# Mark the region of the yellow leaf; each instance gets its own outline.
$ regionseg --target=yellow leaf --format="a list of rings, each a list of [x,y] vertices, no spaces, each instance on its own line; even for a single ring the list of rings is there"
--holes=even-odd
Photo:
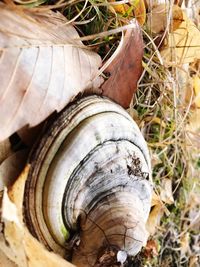
[[[190,249],[190,244],[189,246],[190,241],[190,237],[188,232],[186,233],[182,236],[181,237],[180,241],[181,255],[183,256],[187,255],[186,254]]]
[[[160,33],[165,31],[168,25],[169,9],[169,5],[165,4],[159,4],[153,8],[151,13],[148,15],[148,19],[147,23],[153,33]],[[182,9],[178,6],[177,5],[173,5],[172,10],[172,16],[169,27],[169,32],[174,31],[178,28],[179,28],[183,20],[183,13]]]
[[[129,8],[130,8],[128,4],[120,4],[116,5],[109,5],[109,8],[112,13],[118,13],[122,15],[125,15]],[[113,2],[112,0],[108,0],[109,2]],[[114,2],[116,2],[115,0]]]
[[[109,7],[111,12],[115,13],[116,12],[122,15],[127,15],[127,16],[130,20],[133,16],[133,12],[135,16],[135,17],[141,26],[142,25],[145,23],[146,19],[146,9],[145,5],[144,0],[132,0],[131,2],[130,0],[130,5],[126,4],[113,5]],[[113,1],[111,0],[110,0],[108,1]]]
[[[180,25],[183,21],[183,12],[181,8],[177,5],[174,5],[172,9],[172,22],[170,26],[170,30],[169,28],[170,31],[174,31],[180,27]]]
[[[160,125],[161,127],[165,128],[166,127],[166,123],[158,117],[155,117],[149,116],[144,119],[147,123],[148,122],[155,123]]]
[[[156,231],[160,224],[160,221],[165,212],[166,216],[169,216],[170,213],[162,201],[161,197],[153,191],[152,199],[151,204],[151,212],[150,212],[148,220],[146,224],[146,228],[150,235],[153,235]]]
[[[2,204],[2,213],[1,220],[4,224],[4,229],[3,233],[0,233],[0,249],[1,253],[5,254],[10,260],[14,262],[20,267],[37,267],[41,266],[50,267],[73,267],[73,265],[54,253],[50,252],[30,234],[23,222],[23,213],[22,215],[23,206],[24,188],[29,169],[29,165],[28,164],[7,195],[7,191],[5,189]]]
[[[111,7],[115,10],[114,11],[123,15],[125,15],[127,10],[128,10],[129,6],[126,4],[122,4],[118,5],[115,5]],[[112,12],[112,9],[111,10]]]
[[[198,108],[193,111],[192,112],[189,121],[188,125],[186,126],[187,140],[187,144],[194,149],[194,145],[196,149],[197,148],[200,148],[200,114],[200,108],[199,110]]]
[[[134,12],[135,17],[141,26],[145,23],[146,19],[146,9],[145,5],[144,0],[139,0],[139,2],[135,5]]]
[[[161,199],[164,203],[169,204],[173,204],[174,202],[174,200],[172,190],[172,180],[167,178],[166,178],[162,179],[161,187],[162,186],[160,194]]]
[[[190,257],[189,266],[190,267],[198,267],[199,257],[195,255],[193,255]]]
[[[160,201],[159,204],[155,205],[152,209],[149,216],[146,226],[146,228],[150,235],[152,235],[156,232],[158,225],[159,227],[160,221],[164,213],[164,210],[163,205]]]
[[[159,196],[153,191],[151,203],[151,207],[152,207],[156,205],[160,205],[161,204],[161,200]]]
[[[196,105],[196,106],[200,108],[200,77],[196,75],[193,80],[193,84],[195,95],[196,96],[194,100],[194,101]]]
[[[174,64],[183,66],[182,65],[185,63],[189,63],[194,62],[195,59],[200,59],[200,32],[194,23],[188,18],[184,12],[183,13],[183,21],[175,31],[170,33],[167,39],[162,51],[161,50],[161,54],[166,64],[170,65],[174,65]]]
[[[194,133],[200,134],[200,109],[195,109],[197,110],[194,110],[191,114],[188,126],[187,125],[187,130],[189,130]]]

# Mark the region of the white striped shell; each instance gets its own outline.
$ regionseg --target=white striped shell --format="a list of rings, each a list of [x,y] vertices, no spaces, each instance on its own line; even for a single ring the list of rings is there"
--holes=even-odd
[[[50,249],[63,255],[66,253],[67,242],[69,235],[78,232],[80,239],[80,243],[73,246],[72,261],[79,266],[93,266],[98,263],[99,253],[108,247],[112,247],[119,251],[126,251],[128,255],[136,255],[147,240],[145,225],[150,210],[151,196],[151,172],[150,161],[147,147],[143,137],[136,124],[128,114],[118,105],[105,98],[90,96],[76,102],[59,114],[44,136],[37,145],[30,158],[31,167],[25,190],[25,211],[27,222],[33,234]]]

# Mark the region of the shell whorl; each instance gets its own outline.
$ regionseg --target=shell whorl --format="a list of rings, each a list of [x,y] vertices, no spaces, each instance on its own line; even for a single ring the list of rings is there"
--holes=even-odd
[[[132,119],[121,107],[107,99],[95,96],[91,96],[81,99],[60,113],[31,154],[30,159],[31,167],[25,189],[25,214],[27,223],[32,233],[51,250],[64,255],[66,242],[69,237],[69,233],[78,231],[80,235],[80,244],[75,247],[72,258],[74,263],[80,266],[94,266],[97,260],[99,252],[103,247],[113,246],[120,250],[124,250],[131,255],[136,255],[147,239],[145,224],[150,210],[151,194],[151,169],[148,151],[145,141],[136,124]]]

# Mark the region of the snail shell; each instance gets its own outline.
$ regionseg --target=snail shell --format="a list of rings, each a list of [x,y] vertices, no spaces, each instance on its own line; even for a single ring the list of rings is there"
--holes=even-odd
[[[89,96],[78,101],[60,113],[36,146],[30,156],[31,167],[26,184],[24,201],[26,221],[32,234],[38,238],[49,249],[64,256],[74,233],[78,233],[80,241],[73,246],[72,257],[72,262],[78,266],[98,266],[101,256],[108,249],[114,250],[116,255],[119,251],[124,251],[129,255],[136,255],[147,240],[147,234],[145,226],[150,209],[152,191],[151,186],[151,171],[149,155],[146,143],[137,125],[127,113],[118,105],[105,98],[94,96]]]

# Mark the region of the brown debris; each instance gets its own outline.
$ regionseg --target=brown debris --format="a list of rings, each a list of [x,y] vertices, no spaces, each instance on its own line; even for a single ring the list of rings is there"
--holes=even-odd
[[[143,41],[140,27],[136,20],[135,22],[134,20],[135,26],[133,29],[128,29],[125,34],[123,46],[122,46],[121,50],[106,70],[106,72],[110,73],[110,76],[106,82],[102,86],[102,94],[110,98],[121,105],[125,108],[128,108],[133,96],[137,89],[137,83],[139,79],[142,72],[143,43]]]

